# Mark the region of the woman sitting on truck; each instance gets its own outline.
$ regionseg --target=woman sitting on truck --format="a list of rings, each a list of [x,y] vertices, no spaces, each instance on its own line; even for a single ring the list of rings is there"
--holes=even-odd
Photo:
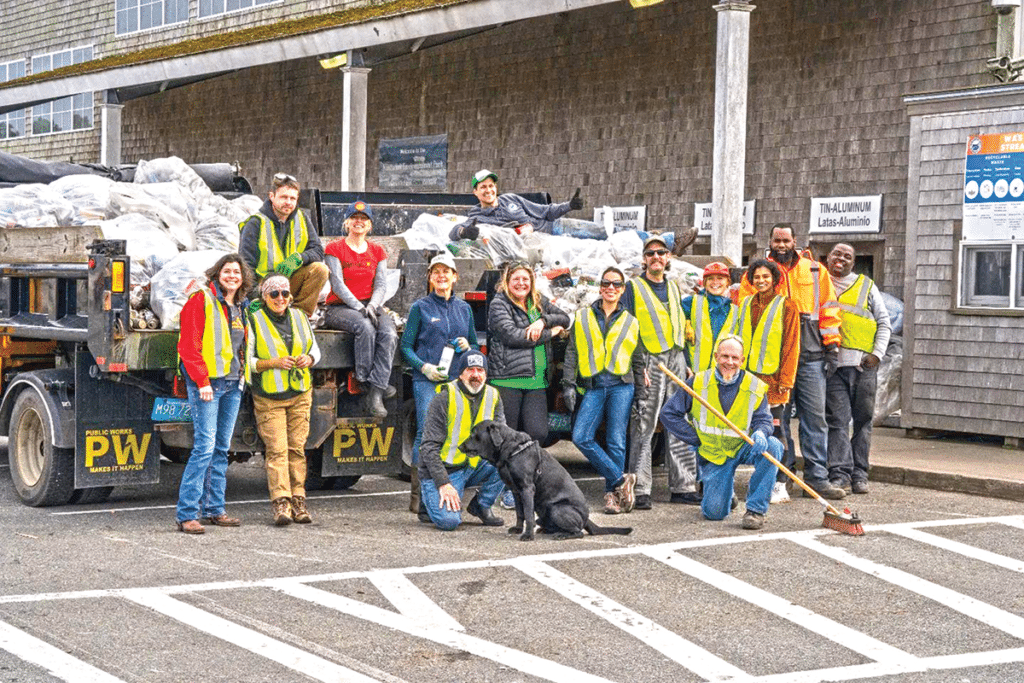
[[[364,397],[363,408],[375,418],[384,418],[388,415],[382,400],[395,396],[396,389],[389,384],[398,338],[394,322],[383,308],[386,286],[386,253],[382,247],[366,240],[372,229],[373,211],[365,202],[355,201],[347,208],[344,215],[345,238],[330,243],[325,250],[331,291],[327,298],[325,321],[327,328],[349,332],[354,335],[354,376]]]
[[[246,347],[246,380],[251,389],[258,432],[264,443],[268,485],[276,526],[284,526],[293,522],[305,524],[313,522],[306,506],[305,482],[306,476],[305,445],[309,431],[312,400],[312,381],[310,369],[320,358],[320,352],[307,316],[300,310],[291,306],[292,299],[288,278],[282,275],[270,275],[260,285],[262,305],[249,315],[250,331]]]
[[[245,346],[244,298],[253,284],[253,273],[236,252],[220,258],[206,273],[208,286],[190,296],[180,314],[180,333],[177,348],[184,374],[194,431],[194,445],[182,476],[176,513],[178,529],[186,534],[201,534],[206,531],[199,518],[217,526],[239,526],[241,521],[225,514],[225,495],[228,454],[242,393],[241,361]]]
[[[488,319],[488,337],[489,383],[497,388],[501,397],[507,424],[513,429],[525,432],[542,444],[548,436],[548,412],[547,389],[555,369],[549,342],[570,326],[569,316],[536,291],[534,270],[528,264],[517,262],[508,266],[489,308]],[[507,489],[501,500],[501,506],[510,510],[513,506],[510,493]]]
[[[458,358],[470,348],[478,348],[473,312],[469,305],[461,299],[453,297],[453,288],[458,279],[456,262],[449,252],[444,251],[432,259],[428,266],[428,295],[412,303],[401,341],[401,350],[408,365],[412,370],[412,384],[416,410],[416,433],[412,450],[412,483],[410,510],[417,513],[421,504],[418,477],[419,448],[428,407],[441,384],[455,379],[452,372]]]

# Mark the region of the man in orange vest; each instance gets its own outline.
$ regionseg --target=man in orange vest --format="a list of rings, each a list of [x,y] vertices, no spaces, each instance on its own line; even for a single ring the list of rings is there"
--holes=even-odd
[[[773,227],[768,258],[779,266],[783,274],[775,293],[787,297],[797,305],[801,322],[801,347],[795,385],[795,406],[798,412],[800,446],[804,461],[804,481],[824,498],[840,499],[845,496],[844,490],[831,484],[828,479],[827,452],[828,431],[825,416],[826,376],[834,373],[837,366],[841,323],[833,285],[827,270],[805,250],[798,251],[792,225],[780,222]],[[741,283],[739,295],[740,300],[755,293],[755,288],[745,275]]]

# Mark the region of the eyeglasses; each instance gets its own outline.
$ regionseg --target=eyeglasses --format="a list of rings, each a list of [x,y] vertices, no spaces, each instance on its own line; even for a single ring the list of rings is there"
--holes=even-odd
[[[281,298],[290,298],[291,294],[289,290],[272,290],[267,293],[269,297],[274,299]]]
[[[610,287],[617,289],[623,288],[625,283],[622,281],[616,281],[604,279],[599,282],[601,288],[605,288]]]
[[[284,173],[276,173],[273,177],[274,181],[285,182],[297,182],[297,180],[294,176]]]
[[[669,253],[669,249],[651,249],[653,250],[648,250],[644,252],[644,257],[657,256],[663,256]]]

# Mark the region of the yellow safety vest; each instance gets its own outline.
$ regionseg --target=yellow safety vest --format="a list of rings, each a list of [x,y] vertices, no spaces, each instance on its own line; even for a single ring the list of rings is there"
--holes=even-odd
[[[729,312],[718,335],[714,337],[711,325],[711,319],[708,300],[706,296],[697,294],[693,296],[691,303],[690,322],[694,331],[694,341],[691,351],[691,361],[695,373],[713,367],[713,355],[718,339],[725,335],[734,334],[736,323],[736,312],[737,306],[731,304]]]
[[[255,269],[258,276],[262,278],[274,271],[277,265],[291,254],[300,253],[305,250],[308,242],[308,227],[303,212],[297,207],[287,222],[286,242],[284,252],[277,238],[273,223],[261,213],[257,213],[252,216],[258,219],[260,223],[258,242],[259,252],[257,264]],[[248,219],[240,224],[240,229],[247,223]]]
[[[693,400],[690,412],[692,423],[700,438],[701,443],[699,452],[702,457],[715,464],[722,465],[727,458],[734,457],[746,442],[733,431],[730,427],[697,401]],[[726,417],[744,433],[748,432],[754,411],[760,404],[768,389],[767,385],[751,373],[744,372],[737,395]],[[693,390],[712,405],[721,408],[715,370],[711,369],[697,374],[694,378]]]
[[[870,354],[874,349],[874,342],[877,329],[877,323],[869,310],[870,294],[874,282],[862,274],[850,288],[837,297],[840,311],[841,327],[840,325],[841,347],[855,349]]]
[[[483,421],[494,419],[499,397],[498,391],[490,385],[485,385],[481,402],[475,419],[470,413],[472,407],[469,400],[457,385],[458,379],[438,386],[437,392],[445,385],[448,389],[448,416],[449,434],[441,448],[440,456],[444,463],[451,466],[458,466],[467,461],[467,455],[459,449],[459,445],[468,438],[473,427]],[[468,465],[474,469],[480,461],[479,456],[468,457]]]
[[[581,377],[590,378],[607,369],[609,373],[618,376],[626,374],[631,368],[632,355],[639,341],[639,322],[630,314],[624,310],[603,338],[594,308],[588,307],[577,313],[573,329],[576,349],[579,360],[578,370]]]
[[[762,313],[755,330],[749,322],[751,318],[750,308],[755,296],[746,297],[741,305],[738,321],[738,329],[742,338],[747,359],[745,369],[758,374],[767,375],[775,374],[780,365],[784,326],[784,309],[786,298],[777,294]]]
[[[643,278],[636,278],[630,281],[633,287],[635,315],[639,323],[639,336],[646,350],[657,355],[673,348],[683,349],[685,345],[685,318],[682,311],[678,286],[672,281],[668,281],[668,308],[661,302]]]
[[[305,314],[294,308],[289,309],[292,332],[292,344],[289,350],[264,309],[261,308],[251,315],[253,340],[247,347],[246,370],[246,382],[252,385],[252,374],[255,370],[255,361],[310,354],[313,344],[313,333]],[[282,394],[289,389],[300,392],[308,391],[311,386],[311,373],[309,368],[295,368],[291,369],[272,368],[259,372],[261,388],[266,395]]]
[[[231,340],[231,332],[228,318],[220,303],[207,287],[200,291],[204,294],[205,311],[204,330],[202,340],[202,356],[210,379],[228,376],[232,361],[235,355]]]

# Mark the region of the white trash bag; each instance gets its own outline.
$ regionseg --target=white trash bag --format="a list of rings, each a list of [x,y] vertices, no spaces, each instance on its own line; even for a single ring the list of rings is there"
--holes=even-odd
[[[407,246],[410,250],[418,250],[429,249],[437,251],[445,249],[449,242],[448,236],[452,228],[463,221],[466,217],[449,214],[438,216],[427,213],[421,213],[414,221],[410,229],[396,236],[405,238]]]
[[[137,213],[145,215],[161,224],[170,237],[182,249],[191,251],[196,249],[196,242],[193,226],[195,220],[197,205],[180,185],[169,183],[138,185],[127,183],[114,183],[110,191],[111,205],[115,214]]]
[[[63,176],[49,184],[50,188],[59,194],[73,206],[74,212],[72,219],[72,225],[92,225],[104,220],[114,217],[110,201],[110,192],[114,181],[102,176],[86,174]]]
[[[167,234],[163,227],[150,217],[140,214],[125,214],[110,220],[98,222],[105,240],[126,240],[126,251],[131,260],[131,284],[136,285],[143,285],[150,281],[153,276],[179,253],[177,245]]]
[[[72,225],[75,214],[73,205],[56,191],[45,184],[26,184],[15,187],[0,189],[0,227],[66,227]]]
[[[212,267],[226,252],[206,250],[180,253],[168,263],[151,279],[150,306],[161,322],[161,329],[179,329],[181,310],[191,292],[195,291],[195,286],[206,286],[205,271]]]
[[[139,184],[164,183],[174,183],[185,189],[191,198],[197,202],[203,201],[214,195],[209,187],[196,172],[180,158],[174,156],[149,160],[140,160],[137,165],[134,177],[134,183]]]

